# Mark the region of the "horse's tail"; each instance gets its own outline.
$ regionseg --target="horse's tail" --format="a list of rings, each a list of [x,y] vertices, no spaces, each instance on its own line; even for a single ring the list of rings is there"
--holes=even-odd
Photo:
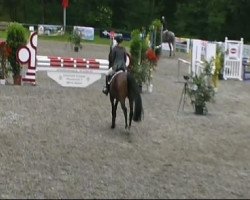
[[[140,94],[138,85],[135,80],[131,73],[128,73],[127,77],[128,83],[128,96],[134,100],[135,104],[133,118],[134,121],[137,122],[141,121],[143,112],[143,109],[141,96]]]

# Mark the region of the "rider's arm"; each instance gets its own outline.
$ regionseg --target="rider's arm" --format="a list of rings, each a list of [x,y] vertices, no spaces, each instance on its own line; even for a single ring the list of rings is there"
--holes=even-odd
[[[114,47],[112,51],[112,55],[111,58],[113,65],[115,60],[116,54],[116,48]]]
[[[124,50],[124,60],[126,64],[127,59],[127,55],[125,47]]]

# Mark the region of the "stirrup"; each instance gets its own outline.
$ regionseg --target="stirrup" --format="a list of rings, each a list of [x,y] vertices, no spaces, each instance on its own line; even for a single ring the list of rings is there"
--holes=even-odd
[[[109,91],[108,91],[107,87],[104,87],[102,91],[105,95],[108,95]]]

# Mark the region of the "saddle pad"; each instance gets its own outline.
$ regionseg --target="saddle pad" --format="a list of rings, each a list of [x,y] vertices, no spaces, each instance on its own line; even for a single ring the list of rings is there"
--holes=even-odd
[[[125,71],[122,70],[117,71],[111,78],[109,82],[108,80],[108,84],[110,84],[116,75],[120,74],[121,73]]]

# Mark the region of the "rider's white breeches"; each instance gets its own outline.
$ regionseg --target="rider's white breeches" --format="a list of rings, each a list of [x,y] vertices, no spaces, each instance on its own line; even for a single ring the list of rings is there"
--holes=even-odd
[[[114,72],[112,68],[113,67],[109,68],[109,69],[106,73],[106,75],[110,75]]]

